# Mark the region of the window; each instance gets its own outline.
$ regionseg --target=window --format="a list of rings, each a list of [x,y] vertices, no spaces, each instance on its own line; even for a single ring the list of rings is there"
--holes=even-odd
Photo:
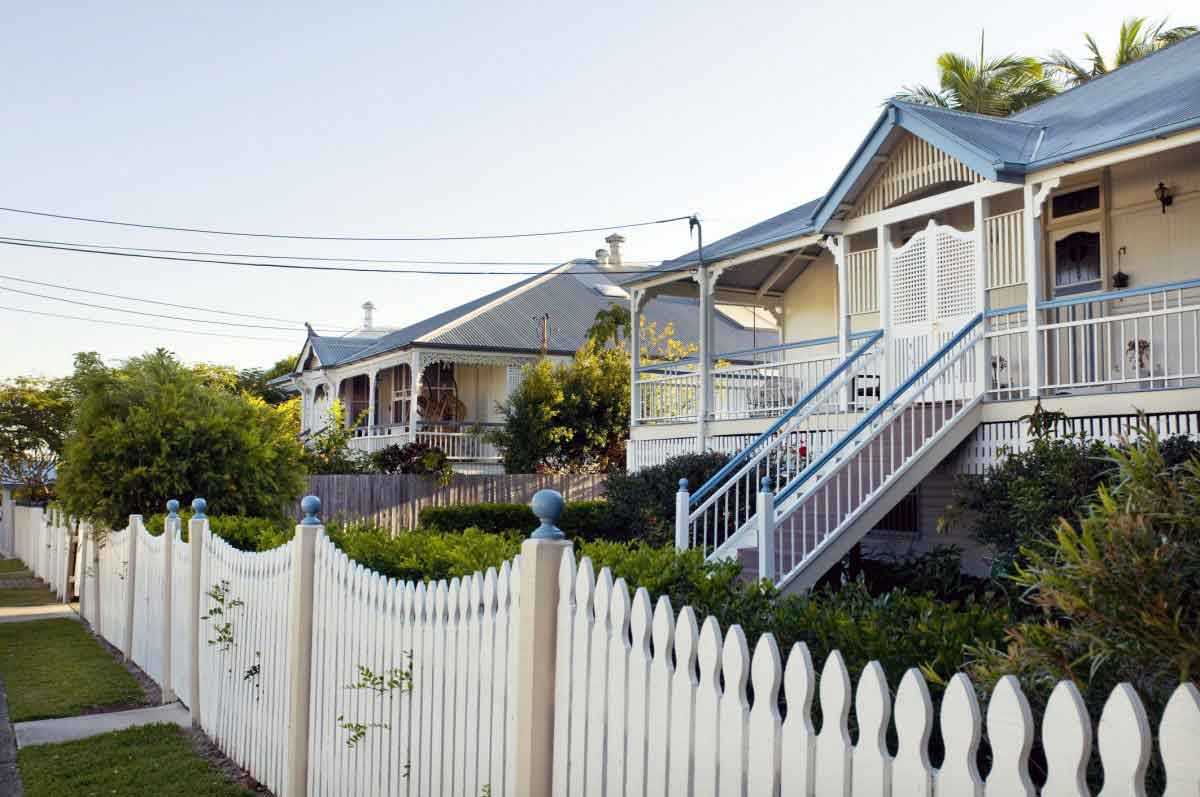
[[[1058,219],[1100,209],[1100,189],[1098,185],[1053,196],[1051,203],[1051,211],[1053,218]]]
[[[1054,291],[1056,296],[1064,296],[1096,290],[1101,287],[1101,237],[1099,231],[1076,231],[1055,242],[1055,278]]]

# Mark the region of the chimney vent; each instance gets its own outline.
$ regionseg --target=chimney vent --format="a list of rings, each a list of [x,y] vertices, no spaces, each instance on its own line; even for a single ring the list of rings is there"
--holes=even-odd
[[[595,254],[595,258],[598,262],[599,268],[607,268],[609,264],[609,253],[607,249],[601,248],[596,250]]]
[[[373,329],[373,314],[375,306],[371,301],[367,301],[360,307],[363,311],[363,329],[368,331]]]
[[[621,248],[625,240],[624,236],[615,233],[605,238],[606,243],[608,243],[611,253],[609,260],[609,264],[614,268],[618,268],[622,266],[623,262]]]

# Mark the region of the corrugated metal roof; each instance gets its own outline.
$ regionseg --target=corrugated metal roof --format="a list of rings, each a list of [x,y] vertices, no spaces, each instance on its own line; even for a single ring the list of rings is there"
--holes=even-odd
[[[361,339],[310,337],[324,366],[340,365],[415,345],[425,348],[461,348],[538,353],[541,349],[541,316],[549,314],[551,352],[572,353],[583,345],[597,313],[616,304],[626,305],[628,299],[604,295],[599,286],[613,286],[615,274],[599,273],[599,264],[593,260],[577,260],[570,263],[564,274],[541,280],[540,274],[369,342]],[[657,323],[660,330],[672,323],[677,340],[696,341],[699,327],[696,301],[680,297],[660,297],[649,301],[643,311],[648,321]],[[716,319],[716,347],[722,350],[738,350],[777,343],[778,335],[774,329],[748,329],[720,312]],[[472,313],[476,314],[436,335],[438,329]]]
[[[1010,117],[999,118],[892,100],[868,136],[868,141],[875,135],[882,146],[889,125],[906,125],[905,118],[922,130],[921,135],[951,154],[970,154],[978,164],[1020,179],[1021,174],[1086,155],[1113,149],[1169,132],[1200,127],[1200,35],[1188,38],[1076,88],[1064,92]],[[829,205],[843,202],[854,187],[854,180],[843,180],[856,161],[873,157],[878,149],[861,145],[833,189],[824,196],[705,246],[705,260],[717,261],[750,252],[757,248],[816,232],[819,221],[828,217]],[[688,269],[699,262],[694,249],[644,274],[626,278],[624,284],[637,283],[652,275]]]

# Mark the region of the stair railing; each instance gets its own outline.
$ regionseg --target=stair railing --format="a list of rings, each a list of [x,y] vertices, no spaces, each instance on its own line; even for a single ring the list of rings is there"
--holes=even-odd
[[[765,478],[778,490],[804,470],[808,461],[834,443],[878,400],[881,370],[885,362],[881,330],[871,334],[858,349],[835,368],[786,413],[689,497],[685,517],[683,501],[677,502],[676,533],[677,547],[700,547],[709,558],[728,555],[755,512],[757,495]]]
[[[805,470],[774,497],[773,511],[768,517],[756,518],[756,535],[759,540],[770,538],[768,545],[760,545],[759,575],[785,587],[810,563],[832,545],[839,532],[866,510],[879,492],[898,477],[960,418],[982,400],[986,386],[982,355],[986,344],[981,313],[969,322],[898,387],[866,413],[850,431],[811,462]]]

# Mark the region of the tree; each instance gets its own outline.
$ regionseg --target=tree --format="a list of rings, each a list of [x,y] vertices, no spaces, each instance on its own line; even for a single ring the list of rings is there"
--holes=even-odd
[[[245,393],[259,398],[271,405],[278,405],[291,400],[291,396],[285,391],[270,385],[271,380],[294,371],[297,361],[297,355],[292,355],[278,361],[268,369],[256,368],[249,368],[238,370],[230,366],[207,363],[196,365],[195,369],[208,384],[235,393]]]
[[[28,498],[36,501],[46,499],[50,494],[49,483],[59,463],[70,426],[75,404],[74,390],[70,380],[59,379],[54,380],[21,377],[0,385],[0,476],[21,483]]]
[[[981,33],[980,49],[977,61],[966,55],[948,52],[939,55],[936,62],[939,76],[939,88],[935,89],[925,85],[905,86],[895,99],[950,109],[1001,117],[1023,110],[1057,93],[1057,87],[1038,59],[1012,54],[999,57],[985,57],[984,38]]]
[[[500,408],[504,421],[504,427],[491,433],[488,438],[502,450],[506,470],[511,473],[552,472],[608,472],[622,466],[629,422],[629,362],[624,348],[604,348],[589,341],[576,355],[572,362],[557,366],[545,359],[525,369],[522,383]]]
[[[97,358],[77,358],[73,383],[79,394],[74,427],[67,439],[57,485],[59,499],[71,515],[91,520],[98,530],[120,527],[132,512],[147,515],[160,511],[167,498],[205,497],[214,513],[277,517],[304,487],[302,449],[292,430],[287,411],[269,405],[259,398],[225,390],[206,381],[203,373],[185,366],[163,349],[130,360],[120,367],[108,367]]]
[[[1077,86],[1146,56],[1160,49],[1197,33],[1198,28],[1192,25],[1168,27],[1166,18],[1155,24],[1145,17],[1129,17],[1123,21],[1119,30],[1116,50],[1110,60],[1106,60],[1092,34],[1085,34],[1084,39],[1089,55],[1083,62],[1077,61],[1061,50],[1055,50],[1043,61],[1043,65],[1050,74],[1070,87]]]

